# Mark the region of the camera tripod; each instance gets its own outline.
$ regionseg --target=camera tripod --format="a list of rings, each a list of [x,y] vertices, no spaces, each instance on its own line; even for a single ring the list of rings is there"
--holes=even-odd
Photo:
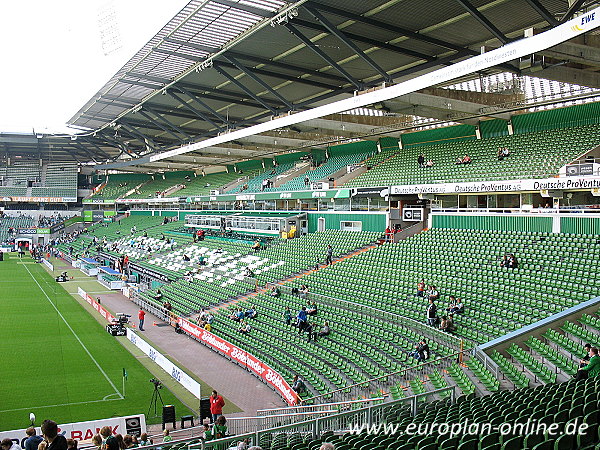
[[[157,400],[160,400],[160,402],[164,407],[164,403],[159,389],[160,389],[160,385],[155,384],[154,386],[154,390],[152,395],[150,404],[147,415],[150,417],[150,412],[153,408],[155,414],[151,417],[158,417],[157,408]]]

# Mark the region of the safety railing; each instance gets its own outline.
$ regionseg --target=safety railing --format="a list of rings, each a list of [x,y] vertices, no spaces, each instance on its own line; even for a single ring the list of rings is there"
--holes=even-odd
[[[361,382],[346,386],[326,393],[303,399],[303,403],[324,403],[330,401],[334,402],[358,398],[362,396],[372,396],[379,393],[389,394],[393,388],[407,388],[412,380],[418,378],[429,377],[433,372],[446,369],[456,362],[462,361],[469,352],[458,352],[451,355],[406,368]]]

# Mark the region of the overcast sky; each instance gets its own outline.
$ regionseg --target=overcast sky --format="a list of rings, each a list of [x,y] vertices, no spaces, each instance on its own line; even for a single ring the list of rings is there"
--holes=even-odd
[[[130,58],[176,14],[187,4],[189,0],[31,0],[26,2],[5,0],[0,2],[0,15],[2,22],[0,29],[0,54],[2,61],[0,72],[0,132],[63,132],[67,131],[65,124]]]

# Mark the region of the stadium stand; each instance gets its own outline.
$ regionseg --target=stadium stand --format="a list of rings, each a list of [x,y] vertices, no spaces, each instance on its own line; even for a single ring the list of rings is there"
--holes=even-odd
[[[197,176],[196,178],[192,178],[191,182],[185,184],[186,187],[180,191],[169,195],[169,197],[198,195],[209,194],[211,190],[219,189],[231,182],[240,178],[242,176],[235,172],[217,172],[219,173],[214,173],[203,176]]]
[[[559,169],[585,152],[600,144],[600,133],[595,125],[556,129],[483,139],[458,140],[458,142],[430,143],[407,146],[401,150],[392,148],[383,151],[378,156],[366,162],[374,168],[346,183],[347,187],[368,186],[381,186],[399,184],[424,184],[444,182],[459,182],[543,178],[557,175]],[[418,166],[417,159],[420,154],[424,154],[426,160],[433,159],[434,167],[424,168]],[[497,153],[499,147],[507,147],[510,151],[510,156],[498,162]],[[472,159],[471,164],[456,164],[456,159],[468,154]]]
[[[146,174],[112,174],[105,177],[95,177],[95,181],[101,183],[106,183],[101,189],[92,194],[91,198],[99,200],[114,200],[123,197],[126,193],[149,180],[150,176]]]
[[[163,197],[166,190],[181,188],[188,183],[194,178],[194,171],[178,171],[176,172],[165,172],[164,174],[158,173],[151,176],[151,180],[139,188],[136,188],[134,192],[129,195],[130,198],[148,198]]]

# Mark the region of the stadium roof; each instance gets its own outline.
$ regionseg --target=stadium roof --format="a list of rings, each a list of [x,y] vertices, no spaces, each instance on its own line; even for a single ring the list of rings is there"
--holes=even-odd
[[[112,78],[69,122],[88,131],[67,144],[77,146],[82,158],[87,151],[99,161],[116,158],[120,161],[158,153],[259,123],[295,111],[300,111],[401,81],[457,62],[523,37],[526,29],[541,30],[556,26],[596,2],[554,0],[429,0],[425,7],[421,0],[302,0],[295,2],[279,0],[192,0]],[[448,122],[457,116],[448,114],[450,97],[453,110],[470,117],[498,100],[498,96],[454,98],[448,90],[432,88],[360,111],[317,119],[274,132],[264,133],[155,163],[142,163],[136,170],[157,170],[168,163],[172,170],[226,163],[370,134],[375,127],[393,128],[413,116],[429,117]],[[539,69],[535,76],[600,88],[597,70],[600,58],[596,35],[589,34],[580,39],[549,50],[528,66],[516,61],[489,69],[474,76],[504,73],[520,76]]]

